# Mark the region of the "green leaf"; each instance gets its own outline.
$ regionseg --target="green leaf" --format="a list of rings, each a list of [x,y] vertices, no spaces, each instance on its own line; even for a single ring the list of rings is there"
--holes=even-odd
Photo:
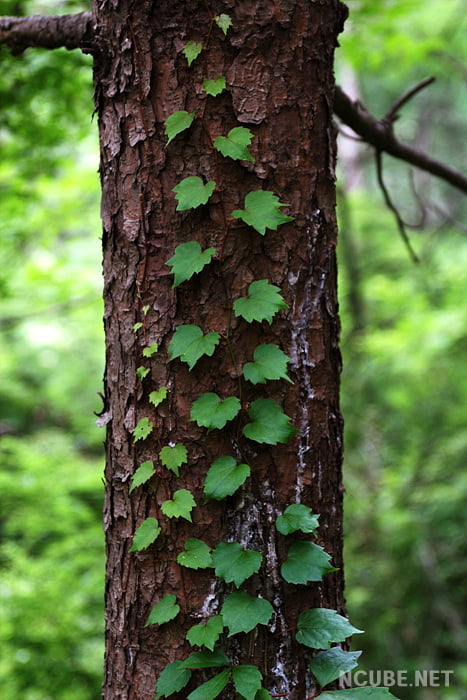
[[[180,606],[176,602],[176,596],[173,594],[166,594],[152,609],[145,626],[153,624],[157,624],[161,625],[175,618],[178,614],[180,610]]]
[[[230,677],[230,669],[226,669],[206,682],[201,685],[188,696],[188,700],[214,700],[223,690],[229,681]]]
[[[260,688],[257,692],[255,696],[255,700],[272,700],[272,696],[270,694],[266,689],[262,688]]]
[[[235,591],[227,596],[221,610],[225,624],[229,629],[229,636],[242,632],[249,632],[259,624],[267,625],[273,613],[273,609],[270,603],[264,599],[254,597],[243,591]]]
[[[262,674],[256,666],[250,665],[239,665],[232,668],[232,678],[237,692],[247,700],[255,700],[256,693],[261,688],[262,678]]]
[[[217,648],[212,651],[204,650],[192,653],[189,657],[182,662],[181,667],[186,668],[194,669],[219,667],[229,665],[231,664],[230,660],[223,650],[221,648]]]
[[[216,186],[215,181],[209,181],[206,185],[199,176],[189,176],[183,180],[173,188],[173,192],[175,192],[178,203],[176,210],[183,211],[196,208],[202,204],[206,204],[213,192]]]
[[[319,694],[319,700],[388,700],[388,698],[394,698],[395,696],[391,694],[388,688],[366,686],[368,687],[361,687],[344,690],[330,691],[325,691]]]
[[[155,471],[154,465],[152,461],[145,461],[138,467],[134,474],[132,478],[131,486],[129,492],[130,493],[137,487],[141,485],[146,482],[154,475]]]
[[[248,290],[248,297],[242,297],[236,300],[233,305],[234,311],[236,316],[242,316],[247,322],[267,320],[271,324],[274,315],[281,309],[288,308],[280,294],[280,289],[266,280],[257,280],[250,284]]]
[[[191,510],[197,505],[192,494],[188,489],[180,489],[173,494],[173,498],[162,503],[161,508],[162,512],[169,518],[177,517],[182,517],[192,523]]]
[[[195,325],[179,325],[176,329],[168,348],[172,360],[178,357],[184,362],[188,364],[190,370],[194,369],[193,368],[200,358],[204,355],[212,356],[220,338],[219,333],[213,331],[203,335],[202,329]]]
[[[158,352],[158,343],[154,342],[149,346],[144,348],[142,352],[143,356],[146,357],[150,357],[154,354]]]
[[[183,47],[183,53],[187,60],[189,66],[191,66],[192,62],[196,59],[203,49],[203,45],[199,42],[190,41]]]
[[[206,500],[222,500],[227,496],[232,495],[244,482],[250,474],[250,467],[246,464],[237,464],[235,460],[229,456],[223,456],[216,459],[211,465],[207,473],[203,489],[206,496]]]
[[[151,392],[149,395],[149,400],[156,408],[167,397],[168,391],[166,387],[161,387],[159,390]]]
[[[176,444],[163,447],[160,452],[159,455],[161,462],[165,467],[173,472],[179,477],[179,469],[181,465],[187,462],[187,448],[182,444]]]
[[[240,218],[248,225],[254,228],[261,234],[264,235],[267,228],[277,230],[278,226],[282,224],[293,220],[293,217],[286,216],[280,211],[280,207],[288,205],[279,202],[279,198],[271,192],[267,191],[260,190],[248,193],[245,199],[245,210],[235,210],[231,213],[234,218]]]
[[[195,273],[199,273],[205,266],[210,263],[212,256],[216,253],[216,249],[209,248],[202,252],[201,247],[197,241],[191,241],[183,243],[176,247],[174,256],[168,260],[166,264],[171,267],[174,274],[174,281],[173,288],[192,277]]]
[[[129,552],[140,551],[146,548],[155,541],[161,532],[157,519],[150,517],[142,522],[134,534],[132,546]]]
[[[147,304],[145,305],[144,305],[142,309],[143,311],[144,316],[146,316],[148,313],[151,307],[151,306]]]
[[[193,402],[189,418],[200,426],[208,428],[209,431],[216,428],[219,429],[223,428],[227,422],[233,419],[239,413],[241,406],[238,397],[229,397],[222,401],[216,393],[209,392],[203,394]]]
[[[349,652],[343,650],[339,647],[334,647],[328,650],[319,652],[310,663],[310,670],[318,681],[321,687],[325,686],[337,679],[342,675],[350,671],[358,666],[358,659],[362,653],[361,651]]]
[[[165,123],[165,133],[168,138],[167,146],[176,135],[182,132],[190,127],[195,117],[195,113],[193,112],[189,113],[184,110],[174,112],[174,113],[169,116]]]
[[[197,569],[203,569],[212,567],[212,560],[211,551],[207,544],[196,538],[190,538],[185,543],[185,550],[180,553],[177,557],[177,563],[188,568]]]
[[[212,556],[212,560],[216,575],[223,579],[227,583],[233,582],[237,588],[248,578],[258,571],[261,565],[262,557],[260,552],[253,550],[244,550],[238,542],[220,542],[213,551]]]
[[[203,88],[207,95],[216,96],[219,94],[225,89],[226,85],[226,80],[224,76],[220,76],[214,80],[215,79],[206,79],[203,83]]]
[[[253,162],[254,160],[247,148],[250,144],[253,137],[252,133],[248,128],[242,127],[235,127],[229,131],[227,137],[219,136],[214,140],[214,147],[225,157],[229,157],[235,160],[244,160]]]
[[[312,513],[312,509],[302,504],[290,504],[285,510],[283,514],[276,519],[276,528],[282,535],[287,535],[299,530],[305,533],[315,533],[319,526],[318,520],[320,516]]]
[[[143,327],[143,323],[142,322],[138,322],[133,325],[133,332],[136,333],[139,329]]]
[[[293,383],[287,374],[287,363],[291,360],[278,346],[273,344],[262,344],[257,346],[254,352],[254,362],[246,363],[243,368],[243,373],[246,379],[254,384],[260,383],[264,384],[268,380],[286,379],[289,383]]]
[[[335,610],[323,608],[317,608],[304,611],[300,614],[298,621],[297,628],[296,640],[300,643],[315,649],[328,649],[331,643],[344,641],[348,637],[353,634],[363,632],[352,626],[347,619],[340,615]]]
[[[135,442],[139,441],[138,440],[147,438],[153,430],[153,425],[149,418],[145,417],[140,419],[135,427],[133,431],[134,441]]]
[[[292,544],[289,550],[287,560],[281,565],[281,574],[288,583],[299,584],[304,584],[315,581],[321,581],[324,575],[333,571],[336,571],[335,567],[330,566],[330,555],[325,552],[322,547],[310,542],[297,541]]]
[[[162,671],[156,684],[156,691],[155,700],[157,700],[162,697],[167,697],[183,689],[188,683],[192,675],[190,670],[180,668],[182,661],[178,660],[168,664]]]
[[[230,26],[232,26],[232,21],[230,15],[223,13],[219,15],[214,17],[214,21],[223,32],[225,36]]]
[[[290,422],[289,417],[284,413],[279,405],[272,399],[258,399],[251,404],[248,414],[252,422],[245,425],[243,429],[243,433],[246,437],[259,443],[274,444],[287,442],[289,438],[299,432]]]
[[[221,615],[215,615],[207,620],[207,622],[203,625],[200,624],[192,626],[186,635],[186,638],[191,645],[205,646],[212,651],[223,629],[223,619]]]
[[[141,366],[136,369],[136,373],[138,377],[140,380],[141,381],[145,378],[150,371],[150,369],[143,366]]]

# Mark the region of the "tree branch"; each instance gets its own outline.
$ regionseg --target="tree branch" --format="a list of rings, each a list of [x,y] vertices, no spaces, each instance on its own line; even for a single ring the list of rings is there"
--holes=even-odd
[[[28,47],[52,49],[63,47],[71,50],[77,48],[91,52],[92,46],[92,16],[90,12],[57,16],[43,16],[37,15],[26,17],[0,17],[0,44],[6,44],[13,55],[19,55]]]

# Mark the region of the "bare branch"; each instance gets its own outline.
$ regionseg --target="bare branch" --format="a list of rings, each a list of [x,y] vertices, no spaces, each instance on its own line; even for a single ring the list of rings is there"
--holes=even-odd
[[[383,120],[394,122],[398,117],[398,113],[404,104],[405,104],[420,91],[431,84],[435,81],[435,77],[430,77],[421,81],[407,91],[399,98],[394,103],[386,114]]]
[[[33,47],[51,49],[62,47],[69,49],[79,48],[85,51],[91,52],[92,46],[92,13],[81,13],[57,16],[42,16],[38,15],[26,17],[0,17],[0,44],[6,44],[13,55],[20,55],[27,47]]]

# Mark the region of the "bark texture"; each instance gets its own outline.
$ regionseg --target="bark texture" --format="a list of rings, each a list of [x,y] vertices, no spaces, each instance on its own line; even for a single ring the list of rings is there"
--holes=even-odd
[[[344,14],[338,1],[230,0],[211,2],[211,14],[228,13],[234,22],[226,37],[213,26],[208,49],[189,68],[181,50],[188,40],[207,42],[211,18],[203,2],[95,0],[93,12],[99,53],[95,61],[96,106],[100,125],[106,333],[107,337],[106,397],[107,441],[105,524],[108,556],[106,598],[106,670],[102,696],[107,700],[148,700],[153,698],[155,681],[164,665],[191,652],[184,635],[189,627],[218,612],[224,590],[210,570],[196,571],[179,567],[175,559],[189,537],[198,537],[213,547],[222,539],[264,552],[264,567],[241,588],[268,598],[276,610],[271,625],[226,640],[226,648],[235,662],[259,665],[270,693],[289,693],[290,700],[303,699],[307,684],[303,651],[290,631],[302,609],[320,606],[343,610],[343,569],[310,586],[289,586],[280,578],[278,566],[286,557],[286,542],[274,529],[275,518],[290,503],[303,502],[321,514],[318,542],[331,554],[334,566],[342,567],[341,421],[338,400],[340,366],[335,254],[336,234],[334,172],[335,146],[332,126],[333,52]],[[204,391],[215,391],[223,398],[240,393],[235,368],[251,360],[255,346],[267,342],[278,344],[291,358],[290,372],[294,386],[281,381],[242,386],[242,407],[260,396],[272,396],[301,432],[285,445],[270,447],[239,438],[246,411],[228,430],[206,432],[188,419],[192,402]],[[242,207],[245,193],[262,188],[274,192],[296,220],[262,236],[235,219],[225,239],[225,213]],[[178,359],[168,363],[167,349],[175,326],[188,323],[229,336],[236,364],[223,343],[211,358],[203,357],[191,373]],[[263,278],[280,287],[288,306],[271,324],[249,324],[229,313],[234,299],[246,295],[249,283]],[[231,455],[249,463],[253,474],[233,497],[204,505],[203,482],[210,463],[220,455]],[[176,290],[167,263],[178,244],[194,239],[218,250],[218,259]],[[205,115],[167,147],[163,121],[176,110],[202,112],[202,80],[226,75],[227,89],[217,98],[208,98]],[[214,157],[211,141],[240,123],[253,130],[252,164]],[[208,205],[178,213],[172,187],[191,174],[220,184]],[[159,507],[178,488],[191,489],[197,501],[192,524],[180,519],[165,519]],[[166,593],[175,593],[183,610],[173,623],[145,626],[151,608]],[[154,544],[142,552],[129,552],[136,527],[149,515],[158,518],[164,530]],[[190,455],[178,478],[164,470],[158,461],[160,448],[171,443],[184,443]],[[131,476],[144,460],[154,460],[159,475],[129,494]],[[134,443],[131,431],[142,416],[149,416],[156,426],[150,438]],[[156,410],[148,401],[148,393],[163,386],[169,389],[169,397]],[[157,341],[160,351],[149,361],[142,356],[143,347]],[[142,383],[134,373],[141,364],[152,368]],[[133,329],[135,322],[144,324],[136,334]],[[178,696],[186,699],[192,685]],[[235,696],[226,688],[221,697]]]

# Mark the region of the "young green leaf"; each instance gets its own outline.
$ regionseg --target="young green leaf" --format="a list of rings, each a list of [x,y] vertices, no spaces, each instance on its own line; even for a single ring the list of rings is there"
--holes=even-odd
[[[257,280],[250,284],[248,290],[248,297],[241,297],[234,302],[233,307],[236,316],[242,316],[247,322],[267,320],[271,324],[274,315],[281,309],[287,308],[287,305],[279,293],[280,289],[266,280]]]
[[[177,517],[182,517],[192,523],[191,511],[196,505],[196,503],[191,492],[186,489],[180,489],[173,494],[173,498],[162,503],[161,508],[162,512],[169,518]]]
[[[293,220],[293,217],[286,216],[280,211],[280,207],[288,205],[279,202],[279,197],[268,191],[258,190],[248,194],[245,199],[245,210],[233,210],[231,214],[234,218],[240,218],[248,225],[252,227],[262,235],[266,233],[266,228],[273,230],[277,230],[278,226],[285,223]]]
[[[192,62],[196,59],[203,49],[203,45],[199,42],[190,41],[183,47],[183,53],[187,60],[189,66],[191,66]]]
[[[136,333],[139,329],[143,327],[143,323],[142,322],[138,322],[133,325],[133,332]]]
[[[330,566],[330,555],[325,552],[323,548],[311,542],[297,541],[292,544],[289,550],[287,560],[281,565],[281,574],[288,583],[299,584],[305,584],[309,582],[321,581],[324,575],[336,570],[334,567]]]
[[[229,628],[229,636],[242,632],[249,632],[259,624],[267,625],[273,613],[273,609],[270,603],[266,600],[262,598],[256,598],[243,591],[236,591],[229,594],[224,601],[221,611],[224,620],[224,624]]]
[[[262,344],[257,346],[254,352],[254,362],[246,363],[243,368],[243,373],[246,379],[254,384],[260,383],[264,384],[268,380],[277,380],[282,378],[291,383],[293,383],[287,374],[287,363],[291,360],[278,346],[273,344]]]
[[[257,691],[261,688],[262,678],[262,674],[256,666],[250,665],[239,665],[232,668],[232,678],[237,692],[247,700],[255,700]]]
[[[368,686],[364,687],[360,687],[334,691],[325,691],[319,694],[320,700],[390,700],[395,698],[386,687],[377,687]]]
[[[135,532],[130,552],[136,551],[140,551],[146,548],[155,541],[161,532],[157,519],[149,517],[142,522]]]
[[[358,666],[358,659],[362,653],[361,651],[349,652],[343,650],[339,647],[334,647],[328,650],[319,652],[310,662],[310,670],[318,681],[321,687],[325,686],[337,679],[342,675],[350,671]]]
[[[164,466],[179,476],[179,469],[181,465],[187,462],[187,448],[182,444],[176,444],[163,447],[160,452],[159,455],[161,462]]]
[[[214,180],[204,184],[201,178],[197,176],[190,176],[184,179],[173,188],[173,192],[175,192],[178,203],[176,210],[183,211],[196,208],[202,204],[206,204],[213,192],[216,186]]]
[[[200,358],[204,355],[212,356],[220,338],[219,333],[213,331],[203,335],[202,329],[195,325],[179,325],[176,329],[168,348],[172,360],[178,357],[184,362],[188,364],[190,370],[194,369],[193,368]]]
[[[201,247],[197,241],[190,241],[183,243],[176,247],[174,256],[168,260],[166,264],[171,267],[174,274],[174,281],[173,288],[192,277],[195,273],[199,273],[206,265],[210,263],[212,257],[217,251],[213,248],[209,248],[202,252]]]
[[[153,624],[157,624],[161,625],[175,618],[178,614],[180,610],[180,606],[176,602],[176,596],[172,594],[166,594],[152,609],[147,621],[146,626]]]
[[[244,160],[252,162],[254,159],[249,152],[247,147],[250,145],[253,135],[249,129],[244,127],[235,127],[229,131],[227,137],[219,136],[214,140],[214,147],[225,157],[229,157],[235,160]]]
[[[303,611],[300,615],[298,621],[296,639],[298,642],[314,649],[328,649],[333,642],[341,642],[351,635],[362,631],[352,626],[347,619],[340,615],[335,610],[324,608],[318,608]]]
[[[142,309],[143,311],[144,316],[146,316],[148,313],[151,307],[151,306],[147,304],[145,305],[144,305]]]
[[[177,563],[188,568],[197,569],[203,569],[212,567],[212,560],[211,551],[207,544],[196,538],[190,538],[185,543],[185,550],[180,553],[177,557]]]
[[[212,651],[223,629],[223,619],[221,615],[215,615],[207,620],[207,622],[203,625],[200,624],[192,626],[186,635],[186,638],[191,645],[205,646]]]
[[[192,675],[189,669],[180,668],[182,661],[178,660],[165,666],[156,684],[156,691],[155,700],[157,700],[162,697],[167,697],[182,690],[188,683]]]
[[[272,399],[258,399],[251,404],[248,414],[252,422],[245,425],[243,429],[243,433],[246,437],[259,443],[273,444],[282,443],[286,443],[288,439],[298,432],[296,428],[291,424],[288,416],[284,414],[280,406]]]
[[[222,500],[227,496],[232,495],[244,482],[250,474],[250,467],[246,464],[237,464],[235,460],[229,456],[224,456],[216,459],[211,465],[207,473],[203,489],[206,496],[206,500]]]
[[[226,423],[234,418],[240,410],[241,406],[239,399],[236,397],[229,397],[222,401],[216,393],[209,392],[203,394],[193,402],[190,414],[190,419],[202,427],[206,427],[209,431],[213,429],[220,429],[224,427]]]
[[[302,504],[291,504],[285,509],[283,514],[276,519],[276,528],[282,535],[287,535],[299,530],[305,533],[315,533],[319,525],[318,521],[320,516],[312,513],[312,509]]]
[[[150,392],[149,396],[149,400],[156,408],[167,397],[168,391],[166,387],[162,387],[158,390]]]
[[[150,371],[150,369],[143,366],[141,366],[136,369],[136,373],[141,382],[144,378],[145,378]]]
[[[238,542],[220,542],[212,552],[212,560],[216,575],[228,583],[233,582],[237,588],[248,578],[258,571],[261,565],[262,557],[260,552],[253,550],[244,550]]]
[[[190,656],[181,663],[181,667],[193,669],[208,668],[212,668],[224,666],[231,664],[230,660],[223,650],[219,647],[211,651],[204,650],[192,653]]]
[[[132,478],[131,486],[129,492],[130,493],[137,487],[141,485],[146,482],[154,475],[155,471],[154,465],[152,461],[145,461],[138,467],[134,474]]]
[[[224,76],[220,76],[215,79],[208,79],[204,80],[203,84],[203,88],[207,95],[216,96],[224,90],[226,86],[226,80]]]
[[[165,133],[168,138],[167,146],[176,135],[182,132],[190,127],[195,117],[195,113],[193,112],[189,113],[184,110],[174,112],[174,113],[169,116],[165,123]]]
[[[223,13],[219,15],[214,17],[214,20],[219,28],[223,31],[225,36],[229,28],[232,24],[232,21],[230,15]]]
[[[226,669],[219,674],[204,683],[188,695],[188,700],[214,700],[222,691],[230,680],[230,669]]]
[[[152,431],[154,427],[151,421],[147,417],[143,417],[145,418],[140,419],[135,427],[133,431],[134,441],[135,443],[139,440],[147,438]]]
[[[255,696],[255,700],[272,700],[272,696],[270,694],[266,689],[262,688],[260,688],[257,692]]]
[[[146,357],[150,357],[154,354],[158,352],[158,343],[154,342],[149,346],[144,348],[142,352],[143,356]]]

